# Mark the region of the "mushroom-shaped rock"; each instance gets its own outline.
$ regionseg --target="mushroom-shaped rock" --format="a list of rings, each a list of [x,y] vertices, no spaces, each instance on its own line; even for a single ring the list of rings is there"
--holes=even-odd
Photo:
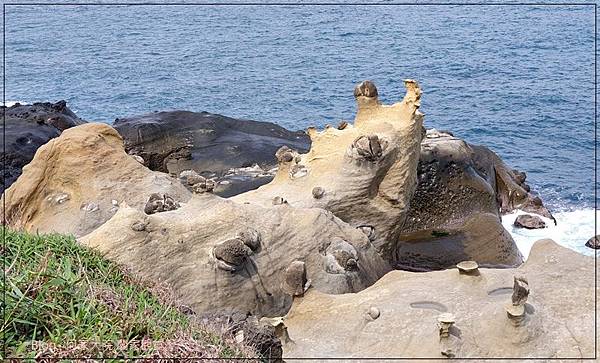
[[[294,160],[295,153],[293,150],[286,146],[282,146],[282,147],[278,149],[275,155],[277,159],[280,163],[286,163],[290,162]]]
[[[245,262],[247,257],[252,254],[252,250],[241,240],[238,238],[233,238],[222,242],[218,244],[214,247],[214,255],[216,259],[226,263],[230,266],[235,270],[239,269]]]
[[[456,265],[460,273],[465,274],[476,274],[478,271],[478,265],[476,261],[462,261]]]
[[[286,269],[284,273],[284,277],[282,285],[282,288],[284,292],[292,296],[299,296],[303,295],[307,286],[308,281],[307,280],[305,262],[295,260]]]
[[[449,335],[449,330],[451,326],[455,323],[455,317],[453,314],[449,313],[442,313],[437,317],[440,338],[447,338]]]
[[[354,92],[354,96],[355,98],[362,97],[374,98],[378,97],[378,92],[376,87],[374,83],[368,80],[365,80],[360,83],[356,86],[355,87]]]
[[[514,280],[513,293],[511,299],[513,305],[524,305],[527,300],[529,293],[529,288],[528,281],[523,277],[516,277],[515,275]]]

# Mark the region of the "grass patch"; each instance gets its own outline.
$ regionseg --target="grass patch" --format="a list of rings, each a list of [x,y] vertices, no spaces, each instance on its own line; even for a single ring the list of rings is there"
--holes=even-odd
[[[58,358],[81,357],[108,358],[177,358],[194,357],[214,358],[257,357],[251,348],[236,343],[226,332],[226,327],[208,326],[184,313],[190,309],[179,304],[172,291],[165,286],[138,279],[122,267],[105,259],[97,252],[77,244],[74,238],[61,235],[36,235],[12,231],[3,227],[0,231],[6,243],[6,249],[2,251],[4,277],[0,283],[6,300],[2,305],[4,320],[1,327],[0,336],[6,344],[5,358]]]

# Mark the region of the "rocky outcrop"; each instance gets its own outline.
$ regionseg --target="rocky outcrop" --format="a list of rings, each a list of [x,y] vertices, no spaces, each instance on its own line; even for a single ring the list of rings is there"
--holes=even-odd
[[[0,193],[10,186],[21,174],[22,167],[31,161],[37,149],[51,139],[59,136],[62,131],[71,127],[85,123],[85,121],[77,117],[66,105],[66,101],[59,101],[55,103],[35,103],[31,105],[22,105],[18,103],[10,107],[1,106],[4,113],[4,137],[1,141],[3,162],[1,173],[4,177],[0,186]]]
[[[534,357],[542,360],[560,358],[594,358],[594,259],[561,247],[549,239],[536,242],[526,263],[515,269],[479,269],[479,275],[460,274],[456,269],[423,273],[392,271],[372,286],[356,294],[329,295],[309,290],[304,297],[296,299],[290,311],[283,319],[290,340],[284,344],[284,358],[342,358],[361,357],[380,358],[393,357],[437,359],[452,356],[459,358],[509,358]],[[506,306],[521,307],[523,314],[507,315]],[[445,322],[448,335],[444,336],[440,321]],[[380,312],[375,320],[370,313],[373,309]]]
[[[539,216],[524,214],[517,216],[513,224],[514,226],[519,228],[534,229],[539,229],[547,227],[545,223]]]
[[[472,259],[484,265],[500,265],[515,266],[521,263],[522,259],[511,236],[501,226],[501,215],[517,209],[527,210],[552,218],[551,214],[543,205],[540,198],[530,193],[530,188],[525,183],[526,177],[525,173],[510,169],[494,152],[483,146],[472,145],[446,132],[429,129],[421,144],[421,152],[418,167],[418,185],[410,203],[409,215],[399,237],[398,268],[412,270],[425,270],[446,268],[464,259]]]
[[[419,155],[423,117],[419,111],[421,91],[416,81],[405,80],[407,92],[402,102],[390,106],[382,105],[378,100],[375,86],[367,80],[356,87],[355,96],[358,108],[354,124],[347,124],[343,129],[328,127],[319,132],[314,128],[307,129],[312,142],[310,151],[303,154],[286,146],[277,150],[278,170],[273,181],[255,190],[232,197],[236,202],[251,203],[267,206],[278,200],[284,201],[292,207],[307,208],[321,208],[329,211],[351,225],[369,230],[369,238],[385,259],[393,263],[397,235],[407,215],[410,200],[416,186],[416,171]]]
[[[186,202],[192,195],[178,181],[165,174],[151,171],[125,153],[120,135],[108,125],[97,123],[88,123],[64,131],[60,136],[51,140],[40,148],[31,162],[23,168],[23,173],[13,185],[6,190],[2,198],[5,205],[4,213],[9,226],[30,231],[67,233],[78,236],[85,235],[104,223],[116,213],[120,205],[126,204],[143,210],[151,193],[169,194],[178,202]]]
[[[172,286],[186,304],[199,313],[231,310],[256,315],[280,315],[288,310],[294,296],[302,295],[307,288],[336,294],[359,291],[372,284],[390,269],[363,233],[343,222],[332,214],[320,209],[294,208],[288,205],[262,207],[252,204],[240,204],[206,193],[194,196],[185,205],[174,211],[147,215],[138,209],[122,207],[113,218],[90,234],[80,239],[81,243],[98,249],[112,260],[125,264],[144,277],[165,282]],[[339,247],[333,244],[340,242],[356,254],[357,268],[344,268],[334,271],[325,268],[333,256],[334,261]],[[303,268],[297,276],[288,272],[300,264]],[[144,225],[144,229],[132,228],[138,224]]]
[[[277,164],[273,154],[283,145],[303,150],[308,149],[308,138],[304,132],[292,132],[272,123],[236,119],[206,112],[170,111],[116,119],[113,125],[125,141],[125,148],[128,153],[141,156],[150,169],[179,175],[181,171],[190,169],[197,172],[212,173],[220,176],[235,168],[251,167],[256,163],[266,171]]]

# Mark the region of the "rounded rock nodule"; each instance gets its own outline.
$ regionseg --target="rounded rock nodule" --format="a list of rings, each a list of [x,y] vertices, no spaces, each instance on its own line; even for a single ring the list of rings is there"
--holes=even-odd
[[[325,192],[324,188],[320,187],[314,187],[312,190],[312,195],[314,199],[321,199],[323,196]]]
[[[378,92],[376,87],[373,82],[369,81],[370,80],[365,80],[355,86],[354,91],[354,97],[357,98],[361,96],[366,97],[373,98],[378,97]]]

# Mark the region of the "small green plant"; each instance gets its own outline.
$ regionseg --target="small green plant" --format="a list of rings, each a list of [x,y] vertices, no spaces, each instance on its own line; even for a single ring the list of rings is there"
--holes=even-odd
[[[180,358],[185,357],[224,358],[256,356],[252,349],[238,344],[222,330],[197,322],[181,312],[181,308],[171,290],[158,284],[140,280],[124,268],[105,259],[97,252],[77,244],[74,238],[61,235],[34,235],[0,228],[5,245],[2,251],[3,267],[2,290],[6,299],[1,308],[5,318],[1,325],[0,336],[6,344],[5,358],[67,358],[72,357],[117,358],[143,357],[150,358]]]

